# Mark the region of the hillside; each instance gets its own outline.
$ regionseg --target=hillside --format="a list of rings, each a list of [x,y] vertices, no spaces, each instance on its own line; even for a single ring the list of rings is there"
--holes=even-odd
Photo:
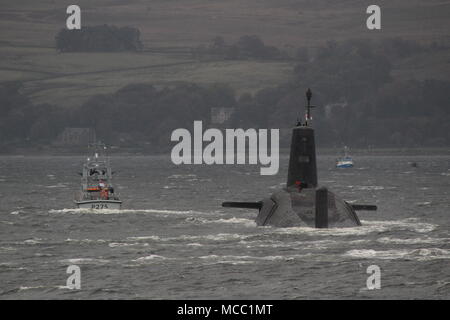
[[[82,10],[82,25],[112,24],[120,26],[133,26],[140,29],[145,52],[135,53],[58,53],[54,48],[54,36],[65,24],[65,10],[69,2],[50,0],[3,0],[0,16],[0,82],[19,80],[25,82],[25,92],[36,104],[45,102],[65,107],[80,105],[92,95],[100,93],[110,93],[132,82],[163,84],[184,81],[203,83],[225,82],[241,92],[253,92],[264,87],[276,85],[292,78],[293,63],[273,61],[195,61],[189,53],[189,49],[206,43],[219,34],[230,42],[245,34],[257,34],[267,43],[289,51],[299,47],[317,47],[331,39],[339,41],[354,38],[377,39],[399,37],[425,43],[435,42],[445,45],[450,44],[449,29],[450,1],[381,1],[382,13],[382,31],[368,31],[365,26],[365,10],[370,2],[357,0],[337,1],[248,0],[244,1],[190,0],[151,1],[139,0],[115,0],[77,1]],[[423,79],[427,78],[450,79],[450,50],[440,51],[433,55],[423,54],[398,61],[393,65],[393,76],[403,79]]]

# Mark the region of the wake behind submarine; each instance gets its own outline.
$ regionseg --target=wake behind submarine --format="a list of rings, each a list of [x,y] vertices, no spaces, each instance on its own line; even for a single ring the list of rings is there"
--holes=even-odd
[[[351,204],[343,200],[325,187],[318,187],[314,129],[307,124],[311,117],[311,102],[312,93],[309,88],[306,93],[307,100],[306,113],[306,120],[303,125],[300,121],[292,130],[292,135],[288,173],[286,188],[274,193],[269,197],[257,202],[223,202],[222,207],[244,208],[259,209],[256,219],[256,225],[261,226],[290,227],[299,226],[321,228],[362,226],[356,212],[358,210],[377,210],[376,205]]]

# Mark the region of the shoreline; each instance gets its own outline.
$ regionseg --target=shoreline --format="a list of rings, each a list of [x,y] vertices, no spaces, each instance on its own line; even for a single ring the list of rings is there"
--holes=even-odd
[[[386,148],[380,147],[378,148],[365,149],[360,148],[350,149],[349,155],[354,156],[380,156],[387,155],[392,156],[396,155],[401,156],[414,155],[418,156],[435,155],[450,155],[450,147],[425,147],[403,148]],[[7,156],[84,156],[89,153],[87,147],[65,148],[48,148],[17,148],[8,152],[0,152],[0,157]],[[151,151],[146,148],[111,148],[108,152],[110,156],[147,156],[170,155],[171,150]],[[340,157],[343,153],[341,148],[316,148],[316,152],[317,156],[333,156]],[[279,148],[279,155],[289,155],[289,148]]]

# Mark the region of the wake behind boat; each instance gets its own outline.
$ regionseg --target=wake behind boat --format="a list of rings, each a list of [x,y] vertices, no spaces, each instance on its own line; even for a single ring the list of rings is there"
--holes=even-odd
[[[122,202],[116,194],[112,181],[112,173],[108,157],[106,155],[106,147],[100,143],[96,143],[91,146],[94,150],[93,157],[88,157],[83,166],[83,170],[81,174],[81,189],[75,197],[74,201],[78,208],[93,209],[120,209]]]

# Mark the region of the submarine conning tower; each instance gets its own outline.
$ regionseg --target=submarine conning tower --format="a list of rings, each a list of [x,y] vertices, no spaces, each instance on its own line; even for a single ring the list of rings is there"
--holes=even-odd
[[[312,92],[309,87],[306,93],[307,101],[305,121],[303,125],[299,120],[296,125],[292,130],[292,136],[290,150],[290,155],[288,171],[287,187],[295,186],[299,186],[303,188],[316,188],[318,184],[317,177],[316,155],[315,146],[314,129],[308,126],[308,120],[311,120],[311,108],[315,108],[311,104]]]
[[[292,134],[288,172],[287,183],[287,187],[289,187],[301,184],[303,188],[316,188],[318,183],[317,178],[317,174],[316,157],[315,146],[314,129],[303,125],[298,125],[292,129]]]

